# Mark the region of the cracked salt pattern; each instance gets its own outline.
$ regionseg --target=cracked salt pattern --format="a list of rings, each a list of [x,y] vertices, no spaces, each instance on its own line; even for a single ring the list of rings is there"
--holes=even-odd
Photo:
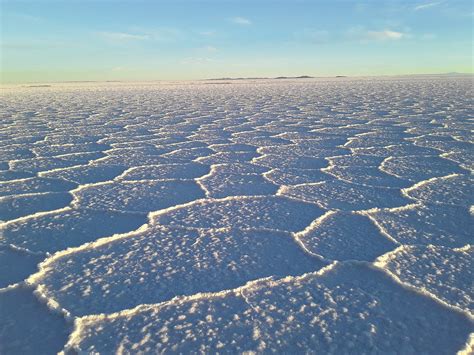
[[[58,352],[207,352],[438,353],[473,352],[474,340],[472,253],[473,210],[472,159],[473,86],[471,78],[400,78],[239,82],[224,85],[201,83],[58,84],[47,88],[2,88],[0,140],[0,354],[46,354]]]

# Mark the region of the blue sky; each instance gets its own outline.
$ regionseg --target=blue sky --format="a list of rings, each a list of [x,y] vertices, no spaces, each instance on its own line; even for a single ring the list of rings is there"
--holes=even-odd
[[[1,60],[2,82],[27,82],[73,80],[150,80],[195,79],[230,76],[264,76],[297,75],[331,76],[336,75],[380,75],[421,73],[472,72],[473,8],[471,1],[416,0],[410,1],[373,0],[369,1],[240,0],[200,1],[195,0],[157,1],[137,0],[133,1],[91,0],[46,1],[1,0]]]

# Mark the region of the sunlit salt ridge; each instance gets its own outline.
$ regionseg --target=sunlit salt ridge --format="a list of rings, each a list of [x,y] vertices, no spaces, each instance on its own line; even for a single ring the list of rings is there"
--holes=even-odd
[[[65,352],[293,352],[313,350],[325,353],[441,353],[470,352],[474,346],[473,275],[472,82],[470,78],[419,78],[403,78],[238,82],[222,86],[216,83],[88,85],[59,84],[48,87],[3,89],[0,128],[0,354],[44,354]]]

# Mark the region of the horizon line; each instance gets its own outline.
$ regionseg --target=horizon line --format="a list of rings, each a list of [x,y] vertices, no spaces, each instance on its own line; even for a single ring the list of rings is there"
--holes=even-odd
[[[159,82],[187,82],[210,81],[221,81],[228,80],[233,81],[256,80],[292,80],[328,79],[333,78],[341,79],[348,78],[392,77],[411,76],[470,76],[474,75],[474,72],[444,72],[440,73],[414,73],[392,74],[353,75],[347,75],[343,74],[339,75],[331,75],[323,76],[319,75],[315,76],[310,75],[288,76],[254,77],[237,76],[233,77],[223,77],[192,79],[150,79],[146,80],[134,79],[129,79],[89,80],[62,80],[40,81],[14,81],[2,82],[0,79],[0,85],[18,85],[41,84],[92,83],[135,83],[142,82],[146,83]]]

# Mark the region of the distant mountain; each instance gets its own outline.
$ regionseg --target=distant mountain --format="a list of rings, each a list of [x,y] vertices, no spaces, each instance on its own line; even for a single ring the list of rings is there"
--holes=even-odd
[[[270,79],[272,78],[262,77],[239,77],[235,78],[229,77],[223,77],[221,78],[217,78],[203,79],[206,80],[210,81],[229,80],[235,81],[240,80],[261,80]]]
[[[227,77],[217,78],[203,79],[206,81],[220,81],[224,80],[228,81],[251,80],[270,80],[293,79],[291,80],[300,79],[306,79],[325,78],[323,79],[332,78],[346,78],[349,76],[343,75],[327,76],[315,77],[307,75],[303,75],[301,76],[289,76],[267,77],[235,77],[237,78]],[[416,77],[443,76],[473,76],[473,73],[448,72],[449,73],[441,73],[435,74],[431,73],[421,74],[410,74],[388,75],[381,75],[384,76],[393,76]],[[353,78],[357,78],[357,76],[350,76]],[[372,77],[380,77],[376,75]]]
[[[306,75],[302,75],[304,76],[298,76],[294,77],[288,76],[281,76],[273,78],[265,77],[242,77],[234,78],[228,77],[218,78],[204,79],[206,80],[210,80],[214,81],[221,80],[232,80],[236,81],[237,80],[260,80],[279,79],[307,79],[314,78],[314,77]]]
[[[290,77],[282,76],[274,78],[275,79],[303,79],[314,78],[311,76],[303,75],[305,76]]]

